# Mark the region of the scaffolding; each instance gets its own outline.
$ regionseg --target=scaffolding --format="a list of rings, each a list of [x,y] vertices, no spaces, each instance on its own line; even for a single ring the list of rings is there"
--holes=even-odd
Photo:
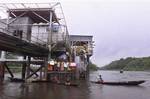
[[[51,3],[0,3],[0,46],[0,50],[16,52],[23,53],[24,58],[25,62],[23,60],[22,65],[22,79],[25,80],[29,79],[31,76],[36,75],[37,72],[40,72],[40,79],[42,75],[42,72],[44,72],[44,77],[42,78],[46,78],[47,72],[47,66],[48,62],[51,58],[51,53],[53,53],[53,51],[60,51],[60,46],[67,52],[68,49],[70,49],[69,35],[66,22],[62,8],[61,4],[58,2],[56,2]],[[39,56],[43,61],[40,67],[36,70],[35,71],[31,69],[30,65],[32,62],[31,57],[37,58],[38,60]],[[7,68],[7,61],[2,61],[2,65],[6,67],[9,72],[9,68]],[[10,71],[11,76],[12,78],[14,77]],[[15,61],[10,61],[13,62]]]
[[[62,41],[67,44],[69,44],[68,40],[69,36],[67,28],[66,20],[65,19],[61,4],[58,2],[53,2],[51,3],[0,3],[0,13],[1,17],[0,22],[1,26],[0,27],[0,31],[7,33],[11,35],[22,39],[32,43],[41,45],[49,48],[50,51],[58,42],[62,42]]]

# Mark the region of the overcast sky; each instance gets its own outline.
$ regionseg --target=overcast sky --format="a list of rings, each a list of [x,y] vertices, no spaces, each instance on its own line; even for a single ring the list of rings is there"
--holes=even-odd
[[[91,58],[93,62],[97,64],[98,66],[102,66],[109,63],[113,60],[119,59],[123,57],[139,57],[150,56],[150,0],[57,0],[57,1],[61,1],[64,12],[68,26],[68,27],[70,34],[89,35],[93,35],[94,37],[95,44],[94,49],[94,54]],[[31,2],[29,1],[36,2],[48,2],[52,0],[1,0],[0,0],[2,2]]]

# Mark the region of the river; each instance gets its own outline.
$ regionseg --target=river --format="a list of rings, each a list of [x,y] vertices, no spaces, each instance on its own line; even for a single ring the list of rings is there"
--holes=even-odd
[[[134,72],[126,71],[123,73],[119,73],[119,71],[98,71],[90,73],[90,77],[89,80],[92,81],[98,80],[97,79],[98,75],[101,74],[104,81],[117,81],[136,80],[146,80],[146,82],[138,86],[119,86],[103,85],[91,83],[88,81],[81,81],[81,82],[80,86],[76,87],[66,86],[53,84],[47,83],[15,83],[7,82],[7,81],[2,85],[0,85],[0,99],[150,99],[150,72]]]

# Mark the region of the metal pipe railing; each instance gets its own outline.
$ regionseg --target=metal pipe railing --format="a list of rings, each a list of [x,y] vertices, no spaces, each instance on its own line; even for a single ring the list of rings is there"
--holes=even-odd
[[[0,31],[3,33],[7,34],[16,38],[18,38],[22,40],[26,41],[30,43],[32,43],[39,46],[47,48],[47,42],[44,42],[44,41],[33,36],[30,37],[37,39],[37,41],[34,41],[30,39],[29,41],[28,39],[24,37],[20,38],[21,37],[15,36],[12,34],[14,33],[4,28],[1,28],[0,26]],[[28,35],[24,32],[21,33],[26,35]],[[42,44],[40,43],[38,42],[42,42]],[[44,45],[43,46],[43,44],[44,44]],[[45,46],[45,44],[46,44],[46,45]]]

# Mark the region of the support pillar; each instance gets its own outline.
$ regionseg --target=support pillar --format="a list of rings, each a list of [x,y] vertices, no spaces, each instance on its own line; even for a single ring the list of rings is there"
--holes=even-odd
[[[26,69],[27,65],[25,61],[22,65],[22,79],[25,79]],[[23,59],[26,60],[26,56],[25,55]]]
[[[42,69],[44,68],[41,68],[40,71],[40,80],[42,80]],[[41,67],[43,67],[42,64]]]
[[[25,78],[27,79],[31,77],[41,69],[44,68],[42,66],[40,67],[31,74]]]
[[[28,56],[26,69],[26,77],[28,77],[30,74],[30,68],[31,58],[32,57]],[[28,78],[26,78],[26,79],[27,79]]]
[[[5,51],[1,51],[1,59],[4,60],[6,56],[6,52]]]
[[[31,70],[29,71],[33,73],[35,71],[30,68],[32,67],[28,68]],[[37,77],[39,76],[37,73],[33,74]]]
[[[44,67],[44,76],[43,74],[44,77],[42,78],[47,79],[47,75],[48,69],[47,70],[48,66],[48,58],[46,58],[48,57],[44,58],[44,65],[43,63]]]
[[[0,64],[0,83],[2,83],[4,79],[5,69],[4,65],[1,61]]]
[[[90,56],[87,55],[87,63],[86,74],[86,78],[89,78],[89,68]]]
[[[13,74],[7,65],[6,62],[3,62],[3,64],[9,73],[12,79],[13,77],[14,79],[14,75]]]

